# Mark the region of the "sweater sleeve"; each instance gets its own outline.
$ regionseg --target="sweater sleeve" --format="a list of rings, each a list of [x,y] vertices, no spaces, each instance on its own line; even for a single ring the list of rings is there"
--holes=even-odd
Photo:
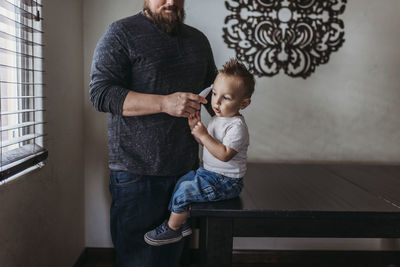
[[[130,61],[129,52],[126,47],[126,43],[124,40],[124,32],[122,26],[113,22],[108,28],[97,44],[94,54],[92,63],[91,72],[90,92],[89,93],[91,101],[96,110],[103,112],[108,112],[114,114],[122,114],[122,109],[125,98],[129,91],[131,63]]]

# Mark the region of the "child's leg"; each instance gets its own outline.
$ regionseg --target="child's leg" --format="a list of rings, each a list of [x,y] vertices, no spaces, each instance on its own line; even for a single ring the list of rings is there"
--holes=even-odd
[[[168,225],[171,229],[176,230],[180,228],[182,224],[184,224],[189,214],[189,212],[187,209],[185,212],[179,213],[171,212],[170,219],[169,217]]]

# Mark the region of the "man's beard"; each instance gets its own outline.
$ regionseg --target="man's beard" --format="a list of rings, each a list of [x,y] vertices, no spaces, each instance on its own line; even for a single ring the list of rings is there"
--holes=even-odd
[[[176,6],[172,6],[164,7],[162,9],[159,13],[153,13],[150,9],[147,4],[147,1],[145,1],[143,10],[152,20],[155,25],[162,30],[168,34],[174,35],[177,34],[182,26],[185,16],[184,8],[180,9]],[[168,9],[175,10],[175,12],[167,13],[163,12]]]

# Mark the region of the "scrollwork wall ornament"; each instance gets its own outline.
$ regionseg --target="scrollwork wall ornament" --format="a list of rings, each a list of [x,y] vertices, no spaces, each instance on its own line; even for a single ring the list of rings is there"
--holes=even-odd
[[[232,13],[225,18],[225,24],[223,38],[228,47],[234,49],[238,59],[247,65],[256,76],[273,76],[282,71],[292,77],[308,78],[315,70],[316,66],[327,63],[331,53],[337,51],[342,45],[344,41],[344,23],[339,17],[344,11],[347,0],[227,0],[224,5]]]

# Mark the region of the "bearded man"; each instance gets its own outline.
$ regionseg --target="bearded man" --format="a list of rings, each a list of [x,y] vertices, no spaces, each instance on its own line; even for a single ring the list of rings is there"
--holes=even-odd
[[[95,108],[99,111],[109,113],[108,126],[109,165],[111,171],[110,180],[110,189],[112,200],[110,215],[112,240],[116,251],[116,266],[151,266],[174,267],[178,263],[183,246],[183,242],[159,247],[150,246],[145,243],[143,237],[145,233],[163,222],[168,215],[168,203],[176,181],[183,174],[198,167],[198,145],[191,135],[187,120],[189,116],[200,110],[200,103],[206,104],[207,100],[197,95],[203,89],[212,84],[217,72],[209,42],[201,32],[183,23],[184,17],[184,0],[145,0],[143,11],[135,15],[112,23],[98,42],[94,55],[92,64],[90,88],[90,98]]]

